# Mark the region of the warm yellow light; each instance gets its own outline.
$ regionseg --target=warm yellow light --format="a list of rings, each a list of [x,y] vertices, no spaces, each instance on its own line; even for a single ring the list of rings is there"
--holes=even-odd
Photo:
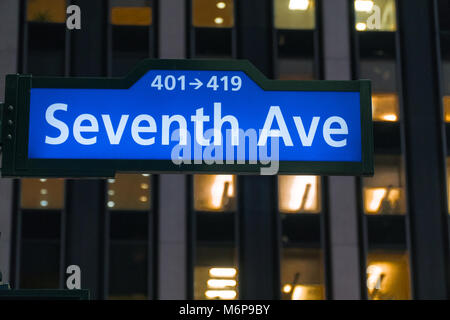
[[[235,290],[209,290],[205,292],[205,296],[210,299],[216,299],[231,300],[235,298],[236,296],[237,295]]]
[[[46,182],[48,180],[46,179],[40,179],[40,182]]]
[[[214,20],[215,24],[222,24],[224,21],[225,20],[221,17],[216,17]]]
[[[364,31],[368,28],[367,27],[366,23],[365,23],[359,22],[361,23],[357,23],[356,26],[356,30],[359,31]]]
[[[141,183],[140,187],[142,188],[140,189],[147,190],[149,189],[149,185],[146,183]]]
[[[40,192],[41,195],[47,195],[48,194],[48,190],[46,189],[41,189]]]
[[[147,202],[148,200],[149,199],[145,196],[142,196],[138,199],[142,202]]]
[[[382,115],[382,119],[385,121],[389,121],[394,122],[398,120],[396,119],[398,119],[396,114],[384,114],[386,115]]]
[[[228,278],[233,277],[236,275],[237,271],[235,268],[211,268],[209,271],[209,275],[213,277],[223,277]]]
[[[309,5],[309,0],[290,0],[289,5],[289,9],[292,10],[298,10],[305,11],[308,9]]]
[[[227,279],[209,279],[207,282],[207,284],[209,288],[218,289],[222,289],[228,287],[234,287],[236,286],[236,282],[235,280]]]
[[[223,1],[219,2],[216,4],[216,7],[219,9],[224,9],[226,6],[225,2],[221,2]]]
[[[379,210],[381,203],[382,199],[385,197],[387,190],[388,189],[382,188],[375,188],[377,189],[372,189],[372,197],[373,198],[369,199],[368,210],[370,212],[376,212]]]
[[[314,209],[316,196],[316,192],[317,176],[296,176],[291,186],[290,191],[289,209],[295,211],[300,210],[303,202],[303,210],[310,210]]]
[[[292,290],[292,286],[290,284],[286,284],[283,288],[283,292],[286,293],[290,293]]]
[[[305,289],[303,286],[297,285],[296,287],[295,285],[292,295],[292,300],[307,300],[307,294]]]
[[[366,211],[370,213],[378,213],[381,205],[386,196],[392,207],[400,199],[401,193],[401,188],[389,188],[389,195],[388,193],[388,188],[367,188],[365,191],[365,195]]]
[[[373,10],[374,2],[371,0],[355,0],[354,4],[355,10],[355,11],[360,12],[365,12],[369,13]]]
[[[381,277],[382,271],[383,271],[381,267],[376,265],[369,265],[367,268],[367,288],[371,290],[376,289],[380,289],[381,285]]]
[[[149,174],[142,174],[143,177],[149,177],[151,175]]]
[[[226,196],[231,197],[233,197],[234,192],[233,187],[233,176],[231,175],[217,175],[211,188],[211,195],[212,207],[216,209],[220,208],[221,207],[225,189],[225,183],[228,183],[228,188]]]

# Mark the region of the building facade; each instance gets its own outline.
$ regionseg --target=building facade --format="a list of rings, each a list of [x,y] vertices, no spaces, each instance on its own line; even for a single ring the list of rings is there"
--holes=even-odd
[[[74,265],[81,267],[81,288],[89,289],[93,299],[282,299],[305,300],[336,299],[447,299],[449,295],[449,194],[450,163],[447,146],[450,124],[450,0],[0,0],[0,102],[3,98],[5,74],[28,73],[33,75],[79,77],[83,76],[122,77],[139,61],[146,58],[191,59],[248,59],[269,78],[289,80],[372,80],[375,157],[375,175],[370,177],[263,176],[151,174],[119,174],[113,179],[0,179],[0,271],[13,288],[66,288],[67,267]],[[77,5],[81,11],[81,29],[69,30],[66,25],[69,5]]]

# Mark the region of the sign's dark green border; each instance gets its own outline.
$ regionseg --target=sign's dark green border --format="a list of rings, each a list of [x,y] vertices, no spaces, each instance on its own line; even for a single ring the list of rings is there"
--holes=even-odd
[[[30,96],[30,88],[74,88],[97,89],[128,89],[150,70],[205,70],[228,71],[243,71],[264,90],[281,91],[327,91],[360,92],[362,162],[317,162],[279,161],[279,174],[338,175],[373,176],[373,130],[371,108],[371,85],[369,80],[341,81],[293,81],[269,80],[247,60],[165,60],[149,59],[141,62],[124,78],[75,78],[53,77],[37,77],[30,75],[10,75],[6,76],[5,100],[3,111],[2,139],[3,155],[1,174],[4,177],[113,177],[116,172],[181,173],[218,173],[259,174],[262,164],[222,165],[188,164],[176,165],[170,160],[89,160],[67,159],[28,159],[28,135]]]

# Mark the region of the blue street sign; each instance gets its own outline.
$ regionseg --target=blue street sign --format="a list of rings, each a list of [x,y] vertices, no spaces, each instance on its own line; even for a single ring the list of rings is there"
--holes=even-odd
[[[371,174],[373,170],[372,157],[372,128],[370,106],[370,83],[366,81],[278,81],[268,80],[246,61],[209,61],[147,60],[140,65],[124,79],[93,79],[41,78],[22,76],[11,76],[8,82],[6,106],[18,107],[13,110],[4,109],[4,119],[13,117],[22,118],[13,111],[20,107],[26,115],[14,135],[3,128],[4,145],[15,141],[20,163],[5,166],[24,175],[111,175],[118,171],[138,171],[159,172],[168,171],[257,173],[260,167],[267,166],[270,161],[279,161],[279,167],[275,173],[307,174]],[[19,97],[22,89],[27,99]],[[67,169],[62,164],[71,164]]]

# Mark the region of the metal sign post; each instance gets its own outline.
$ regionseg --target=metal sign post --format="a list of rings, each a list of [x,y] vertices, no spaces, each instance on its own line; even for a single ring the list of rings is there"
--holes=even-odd
[[[30,75],[7,75],[6,80],[6,98],[2,111],[1,139],[3,154],[1,173],[2,177],[111,177],[117,172],[139,172],[160,173],[165,172],[257,174],[272,162],[277,162],[276,174],[352,175],[373,175],[373,148],[370,82],[366,80],[352,81],[291,81],[269,80],[247,61],[237,60],[206,61],[202,60],[144,60],[124,78],[73,78],[37,77]]]

